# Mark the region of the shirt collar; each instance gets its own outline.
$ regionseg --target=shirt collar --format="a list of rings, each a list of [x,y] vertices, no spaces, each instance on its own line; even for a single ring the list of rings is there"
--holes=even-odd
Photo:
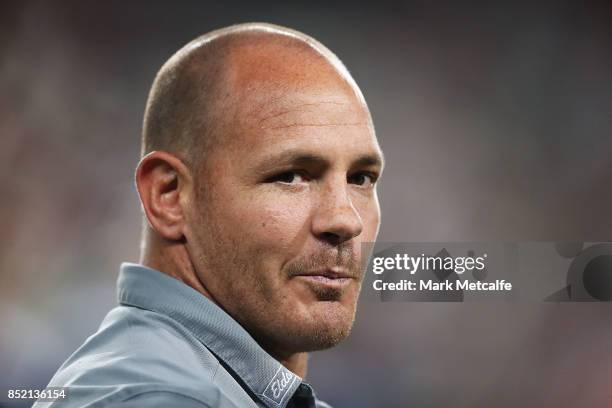
[[[120,304],[138,307],[165,315],[179,322],[187,329],[248,387],[247,391],[255,395],[269,408],[284,408],[302,382],[301,378],[286,368],[261,348],[248,332],[223,310],[206,297],[189,286],[178,280],[156,270],[136,264],[122,263],[118,280],[118,299]]]

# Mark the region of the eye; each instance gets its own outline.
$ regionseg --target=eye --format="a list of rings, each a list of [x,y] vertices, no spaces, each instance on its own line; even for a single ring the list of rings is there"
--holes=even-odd
[[[352,184],[358,185],[358,186],[366,188],[371,187],[375,184],[376,180],[376,175],[366,172],[360,172],[352,175],[347,178],[347,181]]]
[[[296,171],[287,171],[278,174],[267,179],[267,182],[277,182],[285,184],[297,184],[307,182],[307,179],[300,173]]]

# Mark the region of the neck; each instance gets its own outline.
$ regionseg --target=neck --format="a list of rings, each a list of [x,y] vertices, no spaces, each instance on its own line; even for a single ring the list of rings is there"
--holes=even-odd
[[[182,282],[196,290],[208,298],[218,306],[221,307],[220,303],[213,297],[206,287],[205,283],[201,281],[192,262],[184,243],[167,241],[157,237],[153,237],[154,234],[148,234],[145,244],[141,253],[140,264],[162,272]],[[284,366],[291,371],[302,378],[306,376],[308,361],[308,353],[302,352],[289,354],[283,353],[272,353],[267,350],[270,354]]]
[[[148,234],[141,252],[140,263],[145,266],[155,269],[168,275],[182,282],[191,287],[213,301],[214,303],[218,304],[207,289],[203,281],[201,281],[192,262],[185,245],[183,242],[175,242],[164,240],[151,234]]]
[[[307,373],[308,359],[308,353],[304,352],[296,353],[284,358],[276,358],[280,363],[288,369],[300,377],[305,378]]]

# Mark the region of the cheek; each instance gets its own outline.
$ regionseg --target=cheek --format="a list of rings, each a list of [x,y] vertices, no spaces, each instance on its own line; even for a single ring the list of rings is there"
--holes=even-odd
[[[256,227],[256,231],[260,244],[273,248],[283,248],[289,250],[301,241],[301,238],[308,232],[307,223],[309,215],[309,206],[306,201],[298,202],[291,200],[271,200],[264,202],[255,201],[249,212],[250,219],[257,220],[253,226]]]
[[[230,221],[233,226],[232,234],[237,234],[243,244],[248,245],[267,252],[281,249],[290,251],[308,231],[307,223],[310,211],[310,204],[307,198],[289,194],[278,194],[268,191],[261,191],[257,193],[246,194],[240,199],[235,198],[221,208],[224,214],[224,218]]]

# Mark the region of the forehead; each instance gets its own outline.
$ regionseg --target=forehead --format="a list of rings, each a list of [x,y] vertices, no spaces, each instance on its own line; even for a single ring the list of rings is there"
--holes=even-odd
[[[309,92],[301,91],[285,92],[281,95],[271,92],[245,98],[242,106],[224,144],[243,157],[290,149],[310,150],[319,154],[328,153],[336,157],[344,156],[363,154],[375,154],[380,152],[367,108],[349,93],[326,90],[314,90]]]
[[[226,56],[224,61],[223,98],[218,102],[222,108],[223,135],[218,141],[219,147],[228,147],[240,151],[241,155],[265,150],[308,145],[312,148],[333,142],[357,146],[379,151],[368,109],[359,90],[330,61],[306,44],[266,42],[261,44],[249,44],[235,48]]]

